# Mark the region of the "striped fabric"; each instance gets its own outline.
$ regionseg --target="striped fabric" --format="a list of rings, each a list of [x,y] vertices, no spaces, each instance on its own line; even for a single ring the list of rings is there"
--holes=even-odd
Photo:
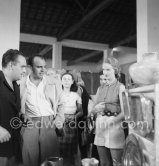
[[[62,158],[63,156],[64,162],[64,163],[68,163],[69,166],[73,165],[74,166],[76,162],[74,156],[77,156],[78,150],[78,133],[77,126],[75,121],[71,121],[68,119],[66,119],[64,127],[64,135],[63,137],[59,137],[60,149],[60,154]]]

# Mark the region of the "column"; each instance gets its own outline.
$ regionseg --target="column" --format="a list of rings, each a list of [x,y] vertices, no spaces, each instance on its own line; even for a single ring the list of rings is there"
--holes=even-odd
[[[110,55],[110,51],[111,51],[108,47],[107,49],[103,51],[103,61],[104,63],[106,58],[107,59]]]
[[[142,59],[142,57],[143,53],[148,52],[159,52],[159,9],[159,0],[138,0],[136,1],[137,3],[137,61],[143,60]]]
[[[62,46],[61,42],[57,42],[53,44],[52,59],[52,67],[58,69],[62,69]]]
[[[7,50],[11,48],[14,49],[19,49],[20,31],[20,4],[21,0],[0,0],[0,69],[2,68],[1,63],[2,57],[4,53]]]

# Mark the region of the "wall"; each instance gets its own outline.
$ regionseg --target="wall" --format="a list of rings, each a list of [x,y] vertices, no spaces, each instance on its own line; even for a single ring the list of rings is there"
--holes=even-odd
[[[136,7],[137,15],[137,49],[138,61],[140,61],[142,60],[142,56],[141,55],[146,52],[159,52],[159,13],[159,0],[138,0],[136,1],[137,5],[137,9]]]
[[[98,63],[80,63],[76,65],[72,66],[67,66],[67,61],[63,61],[62,64],[62,68],[69,70],[76,69],[80,71],[85,72],[83,75],[87,85],[87,89],[90,94],[95,94],[96,92],[97,86],[99,86],[99,82],[95,79],[97,79],[97,75],[94,73],[100,73],[98,72],[102,70],[102,61]],[[121,72],[125,74],[125,80],[127,89],[130,83],[130,79],[131,81],[129,74],[129,66],[133,63],[137,61],[137,55],[136,50],[135,48],[125,47],[118,47],[116,50],[118,51],[116,55],[115,56],[119,61],[120,66],[121,68]],[[51,59],[48,59],[47,62],[47,66],[50,67],[51,67],[52,64]],[[89,79],[91,80],[88,80]]]
[[[76,70],[88,72],[97,73],[102,69],[101,63],[96,63],[98,64],[94,63],[79,63],[78,65],[68,66],[67,65],[67,61],[63,61],[62,64],[62,68],[63,68],[67,70],[78,69]],[[51,59],[47,59],[47,61],[46,59],[47,67],[51,67],[52,65]]]
[[[136,62],[137,58],[136,48],[135,50],[135,48],[125,47],[119,47],[117,48],[118,54],[114,57],[117,58],[119,61],[119,63],[121,67],[126,64],[132,63]],[[85,63],[87,62],[80,63],[76,65],[71,66],[67,66],[67,61],[63,61],[62,64],[62,68],[63,68],[67,70],[71,70],[76,68],[77,70],[82,71],[88,72],[97,73],[102,70],[102,61],[101,61],[97,63]],[[49,67],[53,66],[52,65],[51,59],[47,59],[47,66]]]
[[[1,64],[2,56],[7,50],[11,48],[15,49],[19,49],[19,45],[20,31],[20,0],[0,0],[0,70],[1,68]]]
[[[120,61],[119,62],[121,69],[121,73],[125,74],[125,78],[126,88],[130,88],[129,87],[131,83],[131,79],[129,73],[129,69],[130,65],[136,62],[137,60],[137,49],[128,47],[119,47],[117,50],[119,51],[116,58]]]
[[[137,50],[136,48],[124,47],[118,47],[115,49],[117,52],[117,53],[114,57],[118,59],[119,60],[119,64],[122,65],[129,63],[136,62],[137,60]]]

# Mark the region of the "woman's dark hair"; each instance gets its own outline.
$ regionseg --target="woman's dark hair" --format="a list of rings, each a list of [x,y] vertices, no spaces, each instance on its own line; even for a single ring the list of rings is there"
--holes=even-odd
[[[120,73],[116,73],[115,76],[115,77],[119,82],[120,78]]]
[[[75,81],[74,82],[74,78],[72,74],[68,72],[66,72],[62,74],[61,78],[61,80],[63,76],[66,75],[70,75],[72,77],[73,81],[73,83],[70,88],[70,91],[75,92],[77,92],[78,88],[78,87]],[[63,89],[63,86],[62,87]]]
[[[102,75],[103,75],[103,70],[101,71],[99,71],[99,76]]]
[[[3,54],[2,61],[2,67],[5,68],[6,68],[9,62],[16,62],[17,59],[19,55],[23,56],[23,53],[18,50],[14,49],[10,49],[8,50]]]

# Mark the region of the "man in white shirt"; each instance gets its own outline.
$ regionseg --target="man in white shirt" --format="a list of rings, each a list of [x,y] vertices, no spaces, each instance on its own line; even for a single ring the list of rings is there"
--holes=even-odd
[[[44,58],[38,55],[30,57],[28,61],[28,65],[30,65],[32,71],[30,75],[25,78],[20,84],[21,96],[21,107],[22,117],[24,120],[24,122],[28,122],[26,127],[23,127],[21,132],[22,136],[22,153],[23,161],[25,166],[39,166],[47,157],[52,156],[59,156],[59,150],[57,136],[55,131],[55,127],[62,128],[64,121],[64,114],[59,110],[61,109],[55,110],[57,109],[56,104],[58,94],[57,85],[44,76],[46,63]]]

